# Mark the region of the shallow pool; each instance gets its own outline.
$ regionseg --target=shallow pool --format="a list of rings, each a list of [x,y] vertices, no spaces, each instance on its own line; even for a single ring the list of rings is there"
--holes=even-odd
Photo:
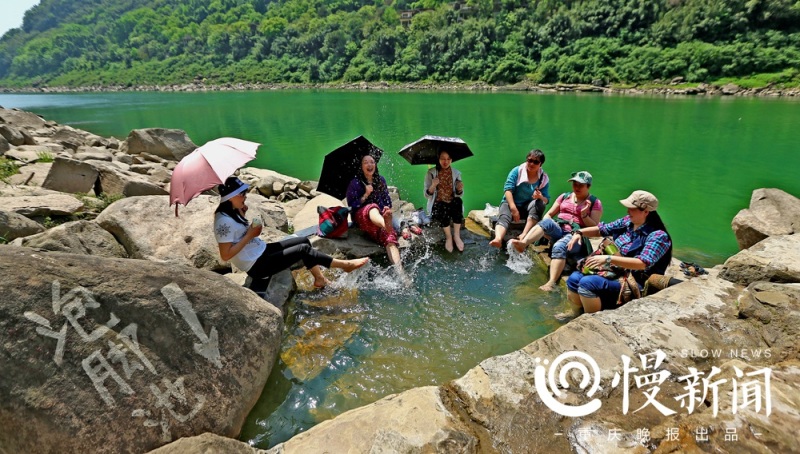
[[[438,385],[459,377],[486,358],[511,352],[556,329],[560,324],[552,316],[566,308],[564,290],[546,294],[537,288],[547,280],[545,270],[525,256],[512,256],[489,247],[488,240],[481,239],[467,245],[465,252],[449,254],[439,245],[423,244],[404,252],[404,263],[413,281],[409,287],[401,285],[393,271],[384,264],[373,263],[353,274],[340,276],[328,290],[298,293],[290,305],[280,357],[269,378],[261,398],[247,420],[240,438],[259,448],[268,448],[343,412],[375,401],[385,396],[419,386]]]

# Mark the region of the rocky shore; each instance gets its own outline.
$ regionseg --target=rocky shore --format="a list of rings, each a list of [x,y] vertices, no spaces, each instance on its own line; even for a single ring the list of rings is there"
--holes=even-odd
[[[219,259],[209,222],[217,202],[214,195],[202,195],[175,214],[168,204],[168,180],[176,162],[196,147],[181,130],[137,130],[124,141],[100,137],[17,110],[0,109],[0,156],[15,163],[21,171],[0,184],[0,248],[0,291],[6,297],[0,308],[0,452],[262,452],[234,439],[262,391],[280,348],[284,303],[297,288],[310,285],[304,273],[281,273],[260,296],[244,286],[245,278]],[[800,419],[800,200],[777,189],[758,189],[732,225],[742,251],[708,272],[612,311],[585,314],[518,351],[482,361],[462,377],[442,385],[412,389],[340,415],[266,451],[272,453],[347,452],[527,453],[688,452],[800,452],[797,430]],[[308,183],[266,170],[245,168],[240,175],[255,187],[247,202],[265,221],[264,238],[270,240],[316,225],[316,206],[339,203]],[[347,240],[314,239],[319,248],[344,256],[380,254],[384,251],[354,232]],[[395,207],[403,211],[414,209],[394,192]],[[469,214],[480,225],[480,212]]]
[[[586,92],[640,96],[645,95],[670,96],[675,95],[702,96],[786,97],[795,98],[800,96],[800,87],[786,88],[771,85],[757,88],[747,88],[732,84],[718,85],[702,83],[696,84],[687,83],[680,77],[667,82],[655,81],[651,84],[626,86],[611,86],[600,83],[594,84],[536,84],[524,81],[515,84],[501,85],[493,85],[481,82],[437,83],[415,82],[372,82],[293,84],[287,83],[241,83],[211,84],[201,80],[196,80],[190,83],[154,85],[100,85],[80,87],[30,87],[17,89],[0,88],[0,93],[81,93],[104,92],[194,92],[217,91],[257,91],[295,89],[304,90],[368,90],[401,91],[512,91],[550,93],[563,92]]]

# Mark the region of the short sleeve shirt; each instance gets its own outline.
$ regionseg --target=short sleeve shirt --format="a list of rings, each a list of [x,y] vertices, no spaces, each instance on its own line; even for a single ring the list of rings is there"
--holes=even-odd
[[[215,238],[218,243],[238,243],[246,234],[248,227],[236,221],[227,215],[222,213],[216,213],[214,227]],[[240,252],[229,261],[239,269],[245,272],[249,270],[266,249],[266,243],[257,237],[249,241]]]

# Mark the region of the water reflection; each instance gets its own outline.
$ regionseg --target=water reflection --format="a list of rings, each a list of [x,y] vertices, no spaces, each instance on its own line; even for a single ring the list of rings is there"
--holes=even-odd
[[[404,253],[404,265],[414,281],[410,286],[404,286],[387,264],[373,262],[356,272],[336,278],[331,288],[321,292],[300,292],[291,305],[281,353],[261,399],[249,417],[242,434],[243,439],[260,448],[270,447],[341,413],[413,387],[441,384],[459,377],[483,359],[517,350],[559,326],[552,315],[563,310],[564,294],[557,292],[550,294],[539,291],[537,287],[547,280],[545,272],[526,258],[530,272],[509,270],[509,255],[489,247],[486,239],[468,245],[464,253],[447,254],[440,245],[423,244]]]

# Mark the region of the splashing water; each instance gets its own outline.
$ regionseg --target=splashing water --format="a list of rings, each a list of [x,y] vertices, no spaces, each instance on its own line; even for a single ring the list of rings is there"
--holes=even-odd
[[[508,259],[505,266],[515,273],[520,274],[528,274],[533,266],[533,261],[527,252],[520,253],[516,251],[510,241],[506,244],[506,248],[508,255]]]

